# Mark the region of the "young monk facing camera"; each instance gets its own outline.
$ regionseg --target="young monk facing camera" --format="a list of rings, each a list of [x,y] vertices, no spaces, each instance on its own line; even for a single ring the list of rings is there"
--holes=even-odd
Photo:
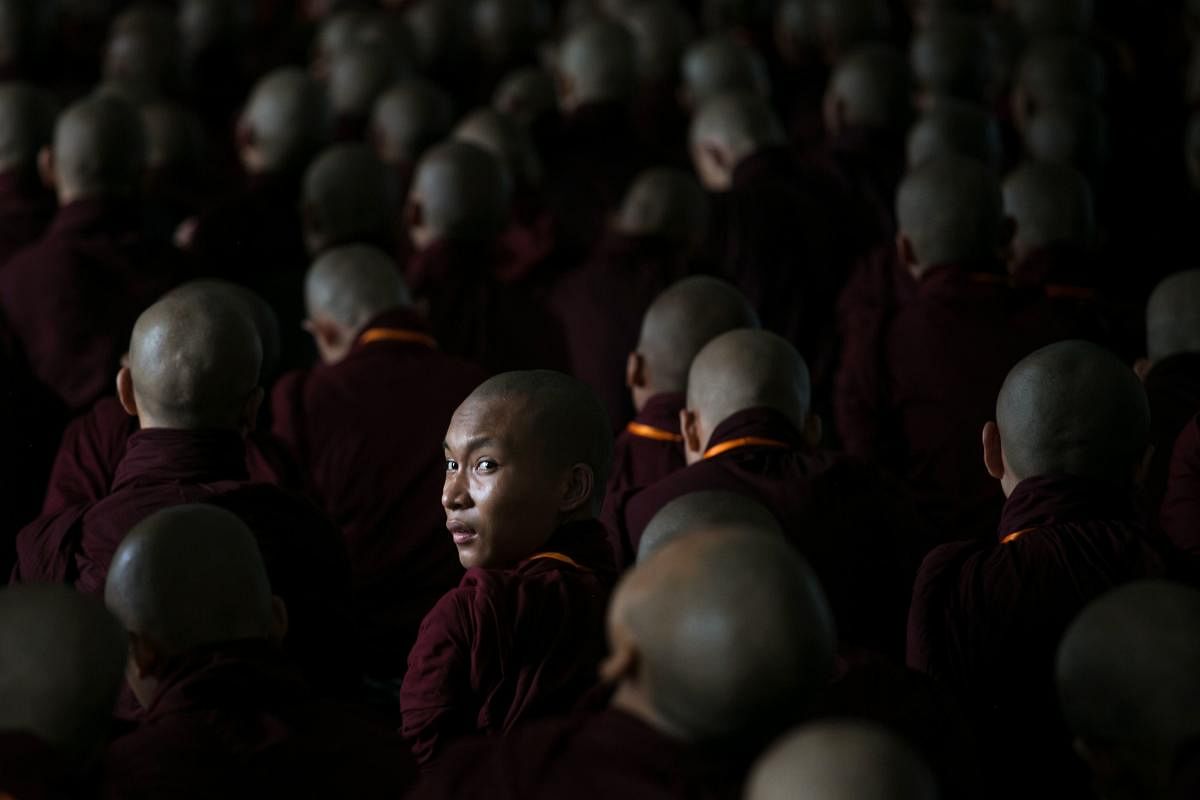
[[[570,710],[596,681],[597,667],[605,652],[604,616],[616,569],[605,532],[597,518],[612,454],[607,415],[596,396],[580,381],[552,371],[507,372],[483,383],[455,412],[445,438],[446,471],[442,500],[449,530],[467,573],[457,588],[443,597],[423,622],[401,691],[402,731],[420,762],[429,762],[450,739],[466,734],[508,731],[518,720]]]

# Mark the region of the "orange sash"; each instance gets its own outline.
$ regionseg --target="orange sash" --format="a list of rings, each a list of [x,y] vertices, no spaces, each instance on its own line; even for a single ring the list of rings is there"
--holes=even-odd
[[[657,441],[677,443],[683,442],[683,436],[678,434],[638,422],[629,422],[626,427],[627,432],[634,436]]]
[[[1013,532],[1005,536],[1001,540],[1001,544],[1008,544],[1013,542],[1025,535],[1037,529],[1038,528],[1028,528]]]
[[[591,571],[579,564],[571,558],[563,553],[547,551],[533,554],[528,560],[550,559],[562,562],[570,565],[584,572],[589,572]]]
[[[362,344],[368,344],[381,341],[392,341],[422,344],[432,349],[437,349],[437,342],[433,337],[419,332],[399,329],[383,328],[373,328],[365,331],[361,334],[358,341]]]
[[[767,438],[750,436],[727,441],[709,448],[703,455],[703,459],[709,459],[740,448],[755,446],[763,446],[789,450],[790,445],[784,442]]]

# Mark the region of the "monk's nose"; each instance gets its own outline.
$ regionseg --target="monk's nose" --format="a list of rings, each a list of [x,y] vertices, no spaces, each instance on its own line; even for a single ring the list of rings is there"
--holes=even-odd
[[[470,507],[470,497],[466,487],[466,480],[461,471],[454,473],[447,473],[444,484],[442,496],[442,506],[448,510],[455,510]]]

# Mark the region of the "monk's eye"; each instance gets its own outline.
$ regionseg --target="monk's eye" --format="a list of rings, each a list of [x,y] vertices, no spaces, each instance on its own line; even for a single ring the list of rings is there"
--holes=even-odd
[[[478,472],[487,473],[493,472],[497,466],[496,462],[494,460],[487,458],[481,458],[476,464],[476,469]]]
[[[458,467],[458,463],[451,459],[446,459],[445,463],[446,473],[457,471]]]

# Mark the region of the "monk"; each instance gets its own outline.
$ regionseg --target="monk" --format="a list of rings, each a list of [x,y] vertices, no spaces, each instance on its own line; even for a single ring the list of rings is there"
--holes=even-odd
[[[923,110],[933,107],[939,99],[949,97],[989,106],[996,91],[990,52],[991,46],[981,20],[970,16],[940,15],[927,27],[915,34],[910,47],[910,60],[917,89],[916,105]]]
[[[54,213],[54,196],[39,180],[37,165],[38,151],[50,144],[54,125],[53,99],[32,86],[18,83],[0,84],[0,266],[7,262],[15,252],[39,238]]]
[[[305,245],[310,256],[315,257],[332,248],[355,243],[373,244],[391,251],[395,249],[395,230],[399,213],[399,201],[387,179],[383,165],[367,146],[359,144],[344,144],[331,147],[314,160],[305,174],[301,199],[303,216]]]
[[[395,171],[401,198],[407,194],[413,170],[423,153],[450,133],[454,112],[452,99],[438,86],[422,79],[412,78],[394,84],[379,95],[372,110],[368,131],[369,140],[379,159]]]
[[[1024,283],[1084,287],[1096,287],[1102,279],[1099,268],[1089,256],[1095,242],[1096,226],[1093,195],[1090,185],[1081,173],[1066,165],[1029,163],[1007,175],[1002,186],[1005,213],[1014,220],[1016,232],[1012,241],[1012,255],[1008,271]]]
[[[379,43],[359,45],[336,54],[330,60],[326,91],[331,113],[334,118],[334,140],[347,142],[360,140],[365,132],[376,100],[387,88],[403,77],[407,67],[398,52]]]
[[[117,391],[125,411],[138,417],[140,430],[129,439],[107,495],[100,501],[77,503],[38,519],[18,534],[18,564],[13,577],[20,582],[66,582],[91,595],[100,593],[116,548],[134,525],[156,510],[190,502],[206,502],[227,508],[242,517],[257,535],[276,591],[291,607],[289,649],[317,680],[334,682],[356,667],[353,654],[329,652],[331,647],[348,647],[345,614],[348,578],[345,550],[336,528],[309,503],[274,486],[247,480],[245,432],[252,427],[264,392],[258,387],[262,347],[248,315],[226,295],[199,292],[170,294],[139,317],[129,344],[129,364],[118,372]]]
[[[1026,124],[1023,134],[1023,142],[1026,154],[1032,159],[1070,165],[1082,172],[1093,182],[1100,182],[1110,155],[1108,123],[1101,108],[1091,99],[1078,96],[1066,96],[1057,98],[1032,114]]]
[[[514,118],[528,130],[541,148],[551,136],[558,122],[556,86],[553,75],[545,70],[533,67],[526,67],[511,72],[502,79],[493,94],[491,105],[498,110]]]
[[[1097,795],[1115,798],[1186,798],[1196,791],[1196,744],[1200,739],[1200,681],[1200,653],[1195,632],[1200,622],[1200,593],[1190,587],[1164,581],[1139,581],[1114,590],[1089,604],[1068,628],[1058,649],[1056,676],[1061,707],[1075,738],[1075,750],[1091,770]]]
[[[1082,41],[1072,38],[1049,38],[1034,41],[1022,54],[1016,69],[1011,99],[1011,113],[1014,125],[1019,132],[1023,132],[1029,120],[1041,110],[1055,103],[1064,96],[1078,96],[1098,101],[1104,94],[1106,79],[1103,62],[1097,53]]]
[[[718,95],[746,91],[766,98],[770,94],[769,76],[763,59],[754,49],[738,42],[730,36],[714,36],[693,44],[683,55],[681,98],[686,108],[696,110]]]
[[[466,573],[459,586],[444,596],[425,619],[411,653],[400,696],[403,732],[419,762],[428,763],[456,738],[470,734],[508,732],[517,722],[568,711],[593,687],[603,651],[603,618],[616,573],[612,553],[597,516],[612,454],[604,408],[585,385],[558,372],[507,372],[480,385],[455,412],[445,436],[445,480],[442,497],[447,527]]]
[[[459,582],[461,570],[438,507],[442,461],[438,455],[439,438],[454,410],[486,376],[478,367],[439,351],[393,262],[385,253],[360,244],[331,249],[313,263],[305,283],[309,328],[323,363],[313,369],[285,374],[271,393],[273,432],[286,443],[304,469],[310,494],[327,512],[345,536],[352,574],[352,605],[369,675],[380,681],[400,678],[421,621],[439,598]],[[412,391],[419,382],[427,388]]]
[[[621,581],[608,614],[609,654],[602,668],[603,679],[615,689],[609,706],[601,712],[526,726],[498,741],[482,742],[448,752],[413,797],[512,798],[545,797],[612,798],[738,798],[751,761],[772,736],[803,718],[827,679],[832,658],[833,628],[828,606],[810,569],[777,535],[741,524],[723,528],[700,528],[666,545]]]
[[[103,56],[102,76],[104,81],[128,101],[139,104],[162,99],[177,90],[181,74],[181,54],[177,29],[174,16],[169,9],[149,3],[136,3],[122,13],[113,21]]]
[[[60,208],[43,237],[16,253],[0,273],[0,311],[36,377],[51,389],[68,410],[76,413],[90,406],[109,386],[137,314],[182,277],[178,259],[168,247],[145,236],[138,197],[145,161],[144,136],[137,110],[112,97],[78,101],[57,118],[52,148],[44,150],[40,158],[43,176],[53,184]]]
[[[107,796],[204,798],[231,795],[266,796],[282,790],[290,795],[351,793],[356,797],[390,797],[402,792],[416,773],[397,735],[375,729],[336,706],[321,701],[278,646],[288,626],[287,606],[275,595],[252,531],[232,513],[207,505],[183,505],[157,512],[134,527],[118,547],[105,586],[105,602],[129,633],[129,685],[146,712],[136,729],[111,744],[104,766]]]
[[[481,0],[472,6],[470,21],[472,37],[478,50],[477,55],[488,74],[494,76],[502,75],[510,69],[525,66],[536,61],[538,45],[548,32],[552,21],[551,6],[544,0]]]
[[[606,494],[604,520],[615,536],[614,545],[620,564],[631,564],[637,552],[637,542],[619,535],[629,499],[636,493],[686,466],[680,417],[685,405],[687,366],[711,340],[732,330],[759,328],[758,318],[744,296],[730,285],[715,278],[698,276],[678,281],[657,297],[642,319],[638,341],[629,349],[625,371],[627,391],[638,414],[619,433],[615,444],[614,467]]]
[[[914,169],[938,156],[957,155],[974,159],[995,168],[1000,168],[1004,154],[1000,127],[994,116],[981,106],[949,98],[942,98],[919,118],[909,131],[906,147],[908,168]]]
[[[7,797],[29,798],[90,796],[95,788],[97,767],[109,734],[111,715],[125,667],[127,646],[121,627],[99,602],[61,586],[8,587],[0,592],[0,792]]]
[[[420,161],[409,196],[406,213],[409,237],[417,253],[405,272],[414,295],[428,305],[432,333],[447,352],[470,359],[492,371],[516,367],[561,365],[565,361],[558,324],[538,298],[524,287],[504,286],[496,276],[505,261],[497,241],[509,218],[510,185],[500,164],[488,151],[467,142],[450,142],[430,150]]]
[[[638,564],[647,561],[657,552],[672,542],[697,530],[745,525],[783,537],[784,533],[774,515],[759,503],[743,494],[726,491],[699,491],[684,495],[666,504],[648,524],[640,542],[637,557]]]
[[[1037,351],[1020,362],[1006,377],[996,402],[995,419],[983,426],[983,463],[1007,496],[996,541],[947,544],[932,551],[923,562],[914,590],[908,629],[908,664],[956,689],[974,721],[994,779],[1013,791],[1022,786],[1055,787],[1068,795],[1080,776],[1070,774],[1067,743],[1060,718],[1053,713],[1053,687],[1049,679],[1055,648],[1068,623],[1088,602],[1118,584],[1163,573],[1165,566],[1134,499],[1134,481],[1146,455],[1150,432],[1148,403],[1138,378],[1119,359],[1094,344],[1068,340]]]
[[[695,22],[677,0],[650,0],[633,4],[618,10],[618,19],[626,25],[635,39],[639,88],[635,102],[635,116],[641,137],[648,145],[657,163],[674,164],[686,157],[687,114],[678,101],[678,86],[683,55],[695,36]]]
[[[155,102],[141,107],[141,115],[147,143],[146,168],[144,191],[154,233],[161,238],[170,239],[183,221],[199,212],[217,184],[212,173],[212,158],[201,119],[186,107],[170,102]]]
[[[614,430],[628,422],[631,410],[624,368],[628,355],[636,348],[638,327],[654,299],[669,286],[691,274],[704,271],[702,247],[709,214],[707,197],[693,176],[673,169],[660,168],[643,172],[632,185],[605,238],[585,265],[564,277],[554,288],[550,299],[566,333],[572,371],[597,391],[609,410]],[[686,358],[678,369],[686,368]]]
[[[931,771],[906,744],[884,728],[864,722],[846,720],[814,723],[799,729],[778,742],[757,762],[750,777],[744,797],[748,800],[783,800],[801,795],[812,800],[937,800],[939,796],[937,783]]]

